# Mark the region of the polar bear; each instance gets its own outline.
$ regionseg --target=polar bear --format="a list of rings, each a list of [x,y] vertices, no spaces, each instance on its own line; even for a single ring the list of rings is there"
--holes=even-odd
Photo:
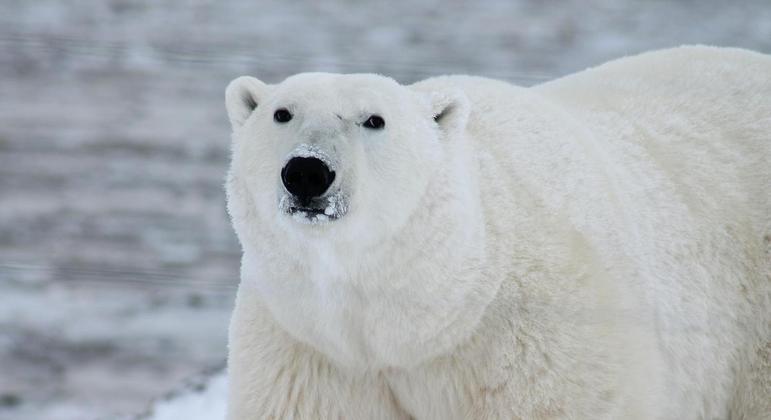
[[[229,337],[229,419],[767,419],[771,412],[771,303],[770,255],[771,56],[742,50],[707,47],[682,47],[625,58],[528,89],[478,77],[444,76],[404,86],[382,75],[299,74],[273,86],[247,76],[232,81],[226,90],[226,105],[233,130],[232,163],[226,183],[229,213],[243,249],[242,274]]]

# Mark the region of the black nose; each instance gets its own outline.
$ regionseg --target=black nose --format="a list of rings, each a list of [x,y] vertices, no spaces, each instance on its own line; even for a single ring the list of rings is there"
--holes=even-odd
[[[304,204],[308,204],[312,198],[321,196],[330,186],[333,182],[335,177],[335,172],[330,170],[328,166],[321,160],[313,157],[294,157],[288,161],[281,172],[282,181],[287,191],[296,197]]]

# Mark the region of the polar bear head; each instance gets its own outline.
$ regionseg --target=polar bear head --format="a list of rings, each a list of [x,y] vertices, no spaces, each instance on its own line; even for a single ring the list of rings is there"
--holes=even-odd
[[[448,146],[462,129],[468,114],[467,100],[460,92],[427,93],[415,91],[386,77],[365,74],[347,75],[308,73],[294,76],[277,85],[268,85],[252,77],[240,77],[231,82],[226,91],[226,104],[233,131],[234,144],[231,180],[241,182],[242,189],[230,188],[231,210],[237,214],[249,214],[250,223],[284,233],[284,237],[301,239],[322,238],[364,246],[372,246],[396,235],[421,204],[432,181],[442,177],[442,182],[455,182],[456,174],[445,173]]]
[[[233,131],[232,163],[227,182],[228,209],[244,251],[241,278],[255,288],[278,322],[290,333],[348,364],[409,364],[451,344],[449,340],[426,345],[437,331],[448,331],[460,325],[459,318],[471,324],[481,304],[469,309],[469,304],[488,295],[479,291],[479,282],[452,277],[469,267],[484,266],[477,256],[485,247],[480,238],[483,223],[478,194],[465,132],[470,110],[466,94],[451,88],[428,89],[418,86],[402,86],[390,78],[374,75],[345,75],[311,73],[293,76],[274,86],[250,77],[237,78],[227,87],[226,104]]]

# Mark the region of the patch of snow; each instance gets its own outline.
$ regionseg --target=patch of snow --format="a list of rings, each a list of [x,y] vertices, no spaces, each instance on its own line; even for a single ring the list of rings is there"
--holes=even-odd
[[[325,215],[330,216],[334,215],[336,212],[336,204],[334,200],[330,199],[328,201],[328,206],[325,208],[324,213]]]
[[[340,188],[327,196],[320,199],[315,199],[311,202],[310,207],[321,211],[323,205],[323,213],[309,212],[296,209],[302,207],[297,200],[285,191],[280,197],[278,204],[279,211],[285,214],[289,214],[295,221],[307,224],[322,223],[329,222],[340,218],[346,214],[348,210],[346,196]]]
[[[224,420],[226,413],[227,387],[226,375],[221,373],[212,377],[204,384],[193,385],[180,393],[169,397],[156,403],[147,415],[139,418],[138,420]]]
[[[320,147],[316,145],[304,143],[300,143],[287,157],[285,161],[289,161],[292,157],[312,158],[316,158],[324,162],[328,166],[331,171],[336,171],[338,165],[336,159],[332,159],[330,155]]]

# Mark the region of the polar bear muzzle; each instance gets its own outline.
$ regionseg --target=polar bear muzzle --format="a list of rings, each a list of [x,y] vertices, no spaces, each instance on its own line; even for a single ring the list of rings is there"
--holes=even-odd
[[[280,176],[284,189],[284,193],[279,200],[279,209],[299,221],[307,223],[319,223],[338,219],[346,213],[348,208],[346,197],[341,188],[332,188],[336,178],[335,166],[317,150],[305,150],[302,145],[296,153],[300,154],[291,157],[282,168]]]
[[[309,205],[313,199],[321,196],[327,191],[334,181],[335,177],[335,172],[330,170],[329,166],[320,159],[315,157],[294,157],[287,162],[281,172],[281,177],[283,184],[287,191],[291,194],[304,206]]]

